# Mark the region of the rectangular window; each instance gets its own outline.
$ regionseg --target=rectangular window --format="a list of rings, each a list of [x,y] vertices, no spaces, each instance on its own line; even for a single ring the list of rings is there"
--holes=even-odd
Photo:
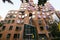
[[[11,23],[11,20],[8,20],[8,23]]]
[[[12,20],[12,22],[13,24],[15,20]]]
[[[12,30],[13,26],[10,26],[9,30]]]
[[[5,38],[10,38],[11,34],[7,34],[7,37]]]
[[[2,36],[2,34],[0,34],[0,39]]]
[[[5,30],[5,27],[7,26],[2,26],[2,30]]]
[[[20,31],[21,29],[21,27],[16,26],[16,31]]]
[[[25,23],[24,27],[24,31],[23,36],[24,40],[27,40],[25,39],[30,40],[35,40],[37,38],[36,31],[35,27],[30,25],[26,25]]]
[[[40,26],[40,29],[41,31],[44,30],[43,26]]]
[[[10,15],[10,19],[11,18],[14,16]]]
[[[18,11],[22,13],[23,16],[24,14],[24,12],[26,11]]]
[[[20,38],[20,34],[14,34],[14,38]]]

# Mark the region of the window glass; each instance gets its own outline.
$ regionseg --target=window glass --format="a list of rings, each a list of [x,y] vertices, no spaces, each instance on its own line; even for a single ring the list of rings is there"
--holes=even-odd
[[[29,13],[29,17],[33,16],[32,15],[32,13]]]
[[[7,26],[2,26],[2,30],[5,30],[5,27]]]
[[[2,36],[2,34],[0,34],[0,39]]]
[[[15,20],[12,20],[12,22],[13,24]]]
[[[12,14],[11,16],[10,14],[10,18],[13,18]]]
[[[20,34],[14,34],[14,38],[20,38]]]
[[[40,30],[44,30],[43,26],[40,26]]]
[[[10,21],[12,20],[8,20],[8,23],[12,22]]]
[[[6,38],[10,38],[11,34],[7,34]]]
[[[24,14],[24,12],[26,11],[18,11],[22,13],[23,16]]]
[[[16,31],[20,31],[21,29],[21,27],[16,26]]]
[[[9,30],[12,30],[13,26],[10,26]]]
[[[26,25],[25,23],[24,28],[23,38],[26,40],[26,39],[29,40],[35,40],[37,38],[36,31],[35,27],[30,25]]]

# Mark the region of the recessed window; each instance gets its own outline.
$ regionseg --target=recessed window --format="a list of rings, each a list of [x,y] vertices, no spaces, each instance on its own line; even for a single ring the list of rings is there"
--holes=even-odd
[[[40,26],[40,30],[44,30],[43,26]]]
[[[0,39],[2,36],[2,34],[0,34]]]
[[[17,26],[16,27],[16,31],[20,31],[21,29],[21,27]]]
[[[32,13],[29,13],[29,17],[33,16],[32,15]]]
[[[23,16],[24,14],[24,12],[26,11],[18,11],[22,13]]]
[[[14,34],[14,38],[20,38],[20,34]]]
[[[10,38],[11,34],[7,34],[6,38]]]
[[[7,22],[7,20],[4,20],[4,22]]]
[[[26,0],[27,3],[30,1]]]
[[[10,15],[10,18],[13,18],[13,15]]]
[[[8,23],[11,23],[11,20],[8,20]]]
[[[12,23],[16,22],[14,21],[16,20],[12,20]]]
[[[2,30],[5,30],[5,27],[7,26],[2,26]]]
[[[12,30],[13,26],[10,26],[9,30]]]

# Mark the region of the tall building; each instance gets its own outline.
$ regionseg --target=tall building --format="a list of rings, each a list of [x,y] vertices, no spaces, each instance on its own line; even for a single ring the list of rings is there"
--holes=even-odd
[[[38,7],[38,5],[33,3],[33,0],[29,0],[27,3],[26,0],[23,0],[23,1],[19,9],[20,10],[10,10],[6,16],[6,18],[5,18],[3,26],[0,27],[0,40],[52,40],[50,38],[52,37],[49,35],[50,33],[48,29],[49,28],[48,23],[49,21],[49,23],[53,23],[53,19],[51,15],[56,12],[55,11],[55,10],[48,1],[45,5],[46,6],[42,6]]]

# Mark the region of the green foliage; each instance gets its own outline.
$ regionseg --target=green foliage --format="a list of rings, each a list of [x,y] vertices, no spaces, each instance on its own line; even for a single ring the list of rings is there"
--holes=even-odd
[[[38,5],[41,5],[41,3],[44,7],[44,4],[48,1],[46,0],[38,0]]]
[[[51,33],[54,38],[54,39],[51,40],[60,40],[59,38],[60,36],[60,32],[58,30],[58,26],[55,21],[53,24],[50,24],[50,28],[49,29]],[[57,38],[56,39],[56,37],[57,37]]]
[[[0,21],[0,27],[3,25]]]
[[[28,2],[28,0],[25,1]]]

